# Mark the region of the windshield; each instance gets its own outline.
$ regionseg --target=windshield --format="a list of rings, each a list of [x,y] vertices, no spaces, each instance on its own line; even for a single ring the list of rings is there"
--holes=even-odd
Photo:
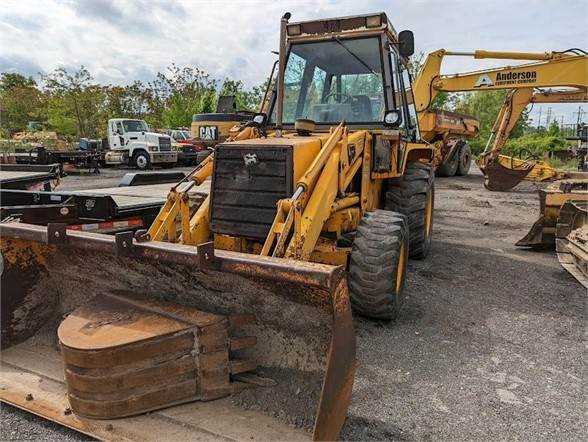
[[[311,119],[318,123],[337,123],[343,120],[349,123],[378,123],[382,121],[385,109],[384,93],[379,39],[375,37],[346,40],[334,40],[319,42],[293,44],[285,67],[283,124],[292,124],[299,118]]]
[[[126,132],[145,132],[149,131],[149,129],[145,121],[141,120],[123,120],[123,125],[125,133]]]

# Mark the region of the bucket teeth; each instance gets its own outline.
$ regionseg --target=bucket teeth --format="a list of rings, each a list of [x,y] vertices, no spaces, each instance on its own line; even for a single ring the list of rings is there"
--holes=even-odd
[[[238,374],[246,372],[253,371],[257,368],[257,363],[253,360],[242,360],[236,359],[230,361],[229,366],[230,364],[230,374]]]

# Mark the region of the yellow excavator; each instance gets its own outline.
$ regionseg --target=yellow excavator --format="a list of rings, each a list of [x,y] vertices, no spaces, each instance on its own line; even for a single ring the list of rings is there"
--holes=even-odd
[[[490,190],[508,190],[524,179],[537,181],[562,178],[565,174],[555,171],[543,162],[524,161],[499,154],[522,111],[527,104],[535,102],[580,102],[585,100],[588,86],[588,57],[584,51],[576,49],[560,52],[532,53],[514,52],[501,52],[477,50],[473,52],[457,52],[441,49],[429,54],[414,84],[414,93],[417,111],[422,115],[429,111],[433,100],[439,92],[483,91],[505,89],[510,92],[498,116],[486,149],[476,162],[485,176],[485,186]],[[468,56],[477,59],[497,59],[528,60],[533,62],[514,66],[505,66],[467,73],[441,75],[440,71],[443,59],[447,56]],[[555,92],[544,92],[549,88],[567,88],[570,90]]]
[[[540,103],[577,103],[588,102],[588,89],[570,90],[536,90],[532,88],[512,89],[508,94],[495,122],[485,150],[479,161],[480,167],[485,173],[485,187],[490,190],[503,191],[511,189],[522,180],[526,180],[538,182],[558,180],[566,178],[580,178],[586,175],[565,171],[559,171],[550,166],[547,162],[539,159],[520,159],[500,154],[511,132],[525,107],[530,104]]]
[[[431,244],[434,197],[434,147],[421,139],[407,67],[414,45],[411,31],[397,33],[384,13],[292,23],[287,13],[281,20],[277,87],[267,114],[261,113],[222,144],[169,194],[167,202],[147,232],[112,236],[67,230],[62,223],[45,227],[1,222],[3,268],[1,400],[101,439],[147,440],[159,431],[178,439],[211,438],[295,440],[299,439],[336,440],[347,416],[356,366],[354,329],[350,310],[375,319],[393,319],[402,308],[408,258],[426,258]]]

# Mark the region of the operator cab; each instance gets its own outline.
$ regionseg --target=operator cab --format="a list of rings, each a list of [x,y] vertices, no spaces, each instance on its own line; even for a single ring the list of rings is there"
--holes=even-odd
[[[384,13],[379,14],[287,24],[286,59],[284,71],[284,89],[281,125],[287,129],[293,128],[296,120],[303,119],[315,121],[318,131],[325,130],[343,121],[350,127],[360,129],[384,129],[391,126],[400,130],[406,138],[415,141],[419,138],[417,117],[412,92],[412,80],[407,67],[408,57],[413,51],[412,32],[404,31],[397,35]],[[275,93],[270,112],[269,125],[280,124],[277,115],[277,95]]]

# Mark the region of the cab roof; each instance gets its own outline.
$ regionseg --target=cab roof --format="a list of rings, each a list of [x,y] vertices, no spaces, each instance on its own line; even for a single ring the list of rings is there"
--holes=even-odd
[[[377,13],[340,17],[331,18],[307,21],[292,22],[287,25],[287,34],[289,38],[293,38],[306,36],[332,34],[338,34],[342,35],[356,33],[363,31],[387,31],[397,40],[397,33],[384,12],[377,12]]]

